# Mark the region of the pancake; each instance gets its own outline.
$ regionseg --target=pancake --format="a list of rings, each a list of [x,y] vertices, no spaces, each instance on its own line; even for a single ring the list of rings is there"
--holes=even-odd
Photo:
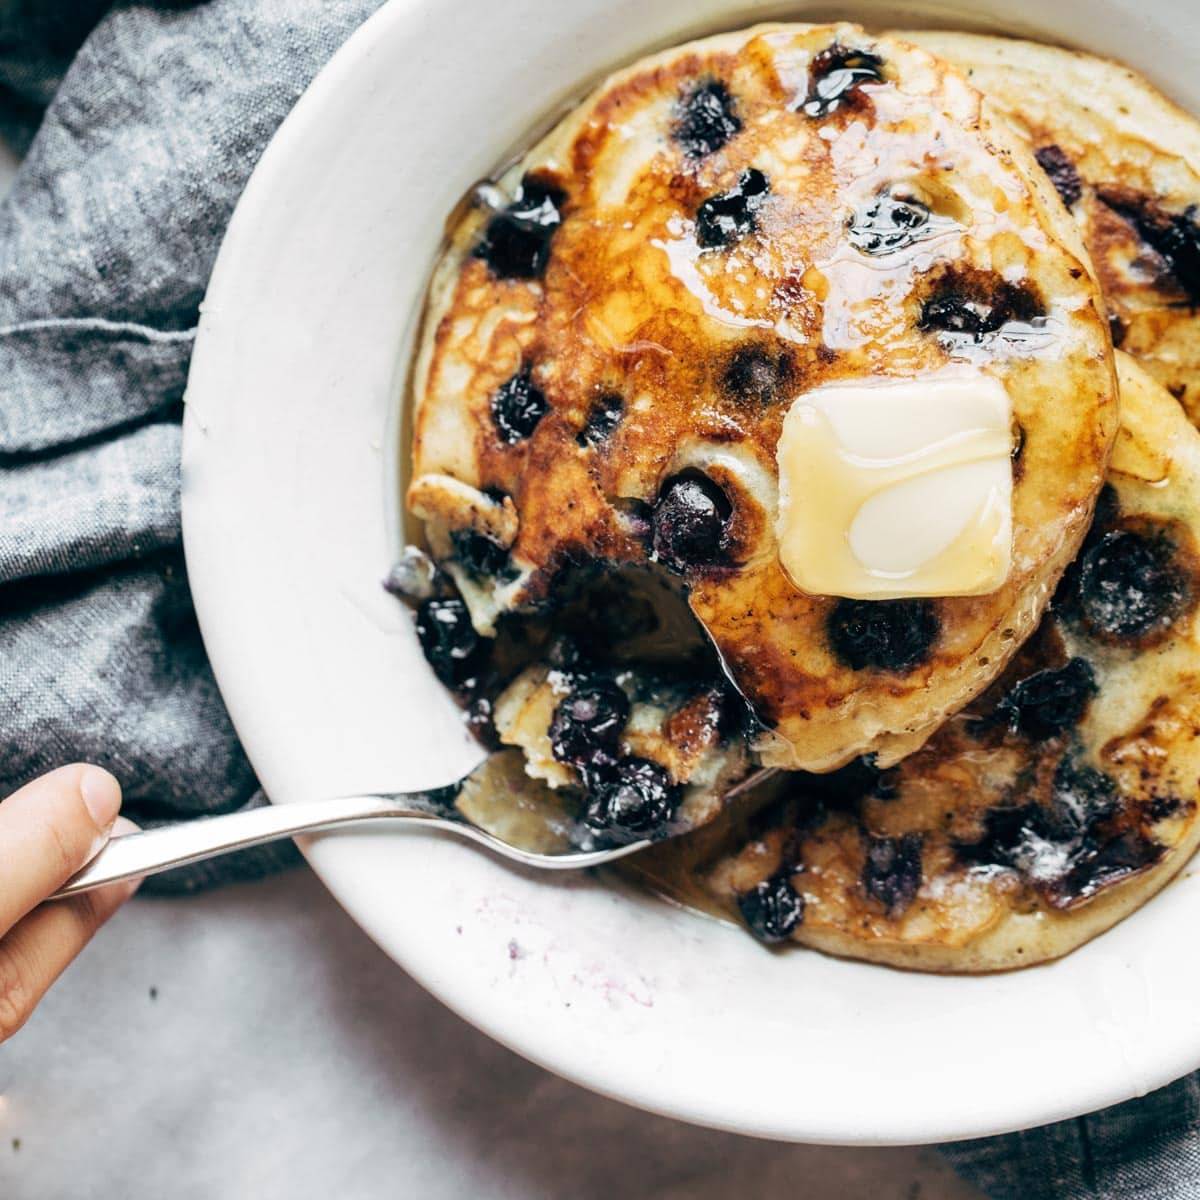
[[[962,68],[972,83],[986,93],[1031,144],[1077,220],[1103,288],[1112,318],[1114,342],[1133,355],[1183,404],[1194,424],[1200,419],[1200,124],[1127,67],[1093,56],[1029,42],[953,33],[903,33]]]
[[[1078,233],[1029,153],[954,70],[903,42],[846,25],[762,27],[673,48],[614,75],[455,220],[433,280],[417,365],[410,510],[423,521],[433,557],[456,584],[476,633],[490,638],[511,614],[552,612],[580,565],[648,564],[673,579],[756,717],[758,758],[780,767],[831,770],[866,752],[884,766],[918,747],[942,721],[986,687],[1030,632],[1086,531],[1116,428],[1115,385],[1106,317]],[[1013,566],[1003,586],[985,595],[882,601],[836,599],[801,592],[781,569],[775,530],[779,485],[776,451],[784,418],[794,398],[832,381],[926,377],[954,367],[975,369],[1003,384],[1014,410]]]
[[[562,809],[583,823],[583,840],[607,844],[680,835],[712,821],[736,785],[747,779],[750,765],[736,705],[725,689],[708,681],[653,677],[644,670],[597,670],[594,664],[578,663],[565,668],[542,664],[529,667],[495,701],[495,725],[501,744],[521,749],[527,775],[562,793]]]
[[[1086,542],[1038,630],[991,689],[951,720],[918,752],[888,771],[863,761],[830,776],[789,776],[781,799],[754,817],[738,845],[702,873],[712,894],[768,941],[791,939],[835,954],[932,971],[981,971],[1022,966],[1061,956],[1131,913],[1167,883],[1200,842],[1200,632],[1196,609],[1200,593],[1200,437],[1171,396],[1129,357],[1119,354],[1123,419],[1106,487]]]
[[[710,646],[676,594],[671,580],[644,568],[577,571],[558,598],[551,622],[538,616],[505,618],[495,639],[482,639],[470,624],[465,605],[445,575],[422,552],[411,547],[389,578],[388,588],[417,605],[416,628],[430,665],[463,704],[471,730],[493,753],[456,800],[458,809],[477,823],[531,849],[594,848],[676,836],[712,821],[729,798],[752,784],[759,775],[749,753],[750,717],[745,705],[722,672]]]

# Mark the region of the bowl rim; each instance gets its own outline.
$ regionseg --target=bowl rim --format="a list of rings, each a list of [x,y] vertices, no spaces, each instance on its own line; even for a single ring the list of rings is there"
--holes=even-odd
[[[1200,905],[1200,893],[1187,874],[1117,930],[1059,963],[1004,977],[907,976],[888,968],[827,960],[795,975],[846,981],[841,1032],[848,1036],[865,1011],[852,999],[861,985],[902,995],[907,1014],[889,1032],[935,1036],[942,1024],[924,1006],[954,993],[955,1003],[997,1012],[996,990],[1017,1004],[1060,1002],[1067,1014],[1088,1025],[1049,1085],[1019,1090],[1011,1079],[991,1097],[969,1087],[969,1073],[942,1062],[919,1099],[890,1113],[885,1105],[856,1104],[854,1086],[870,1071],[867,1057],[857,1059],[844,1089],[828,1069],[822,1079],[838,1094],[799,1099],[786,1111],[735,1095],[732,1084],[776,1068],[769,1045],[744,1047],[747,1062],[737,1061],[737,1040],[719,1047],[719,1086],[705,1091],[690,1063],[654,1054],[655,1005],[698,1030],[717,1028],[701,994],[687,994],[713,945],[735,970],[761,972],[762,963],[780,961],[734,931],[713,929],[628,893],[583,882],[556,891],[553,907],[597,918],[608,939],[595,954],[627,974],[599,985],[600,1004],[588,979],[575,1000],[610,1040],[622,1033],[645,1060],[635,1064],[598,1042],[572,1048],[567,1026],[544,1004],[555,988],[576,986],[552,974],[511,990],[478,972],[472,983],[438,956],[457,943],[446,921],[416,932],[398,928],[378,886],[393,862],[422,860],[427,881],[459,869],[480,894],[519,890],[517,923],[535,943],[541,935],[522,915],[541,885],[519,875],[500,885],[504,869],[463,856],[472,852],[420,838],[400,847],[387,838],[359,833],[309,838],[300,846],[327,887],[380,946],[444,1003],[495,1039],[552,1071],[617,1100],[696,1123],[771,1138],[861,1145],[910,1144],[997,1133],[1074,1115],[1139,1095],[1200,1065],[1200,1025],[1167,1000],[1150,956],[1170,951],[1169,930]],[[185,408],[183,507],[185,550],[200,626],[221,691],[252,762],[274,801],[305,798],[332,776],[323,763],[306,779],[288,759],[298,735],[285,695],[286,645],[271,643],[267,591],[283,577],[280,563],[260,561],[271,532],[242,523],[246,504],[266,495],[252,476],[255,461],[269,473],[290,470],[283,449],[307,447],[292,434],[276,456],[270,423],[238,408],[237,369],[261,365],[239,324],[255,327],[266,286],[253,273],[271,264],[272,233],[304,207],[288,188],[313,171],[301,165],[331,146],[331,127],[347,96],[366,102],[366,79],[378,80],[381,58],[415,46],[437,23],[433,0],[389,0],[351,36],[309,86],[264,152],[237,206],[221,247],[202,309]],[[668,927],[686,964],[667,987],[635,953],[627,962],[615,943],[648,924]],[[502,924],[471,931],[464,943],[482,955],[505,945]],[[1176,996],[1200,982],[1200,972],[1179,957],[1165,978]],[[890,1064],[891,1086],[920,1070],[921,1055],[904,1052]],[[398,617],[382,618],[376,634],[390,643],[402,637]],[[388,537],[383,506],[369,518],[376,545]],[[1089,1069],[1088,1057],[1116,1044],[1112,1067]],[[458,762],[470,750],[443,736],[436,746]],[[546,960],[563,949],[556,928],[544,939]],[[790,1012],[780,1032],[816,1028]],[[595,15],[606,0],[579,0],[569,7]],[[736,980],[721,983],[721,1002],[737,995]],[[948,1080],[966,1090],[936,1100]],[[287,570],[302,574],[291,542]],[[1148,1046],[1135,1044],[1136,1035],[1157,1029]],[[639,977],[655,1002],[644,1006]],[[577,955],[574,967],[587,972],[589,959]],[[1036,979],[1046,986],[1012,984],[1013,979]],[[823,1004],[808,980],[808,1000]],[[396,394],[395,362],[387,391]]]

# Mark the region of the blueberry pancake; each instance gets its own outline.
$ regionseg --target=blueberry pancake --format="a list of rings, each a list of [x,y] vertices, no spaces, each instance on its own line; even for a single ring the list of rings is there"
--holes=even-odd
[[[887,771],[863,760],[829,776],[789,776],[782,799],[755,817],[737,852],[706,872],[709,887],[765,941],[793,940],[837,954],[929,970],[978,971],[1021,966],[1060,956],[1123,918],[1160,889],[1185,863],[1200,840],[1200,640],[1196,608],[1200,593],[1200,437],[1170,395],[1127,356],[1119,355],[1123,416],[1110,470],[1089,534],[1037,631],[988,691],[943,726],[918,752]]]
[[[1200,423],[1200,146],[1200,124],[1126,67],[1094,56],[1027,42],[962,34],[933,32],[909,35],[936,54],[951,60],[1010,117],[1024,136],[1078,222],[1102,286],[1111,313],[1114,342],[1133,355],[1181,401],[1194,423]]]
[[[847,25],[762,27],[673,48],[614,75],[456,219],[434,278],[417,362],[410,509],[424,524],[433,557],[460,591],[454,634],[475,647],[514,614],[553,614],[573,572],[647,565],[673,582],[754,713],[761,762],[825,772],[869,752],[882,767],[898,760],[992,681],[1032,629],[1087,529],[1116,429],[1115,379],[1106,317],[1076,229],[1030,154],[955,70],[904,42]],[[898,538],[879,505],[850,528],[851,505],[834,468],[884,476],[909,520]],[[942,484],[967,487],[971,501],[939,498]],[[823,441],[867,449],[823,458]]]

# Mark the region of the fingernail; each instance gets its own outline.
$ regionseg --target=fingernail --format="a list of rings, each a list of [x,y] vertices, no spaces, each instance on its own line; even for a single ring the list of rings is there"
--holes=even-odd
[[[121,792],[119,784],[113,776],[103,769],[96,767],[88,767],[82,773],[79,784],[82,799],[94,822],[99,829],[107,831],[116,819],[121,803]]]

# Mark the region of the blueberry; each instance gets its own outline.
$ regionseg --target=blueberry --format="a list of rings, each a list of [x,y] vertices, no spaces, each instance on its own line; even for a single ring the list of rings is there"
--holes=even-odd
[[[488,537],[469,528],[452,531],[450,536],[456,559],[473,578],[503,577],[511,575],[510,553]]]
[[[1019,681],[998,705],[998,711],[1013,733],[1019,732],[1035,739],[1045,739],[1057,736],[1078,723],[1097,689],[1092,669],[1085,659],[1075,657],[1061,668],[1041,670]]]
[[[576,685],[556,707],[549,730],[553,756],[560,761],[578,767],[595,767],[604,762],[612,762],[617,757],[619,737],[630,715],[630,703],[623,689],[612,680],[594,679]]]
[[[883,58],[871,52],[845,47],[835,43],[814,56],[811,66],[809,91],[800,108],[808,117],[821,118],[835,111],[858,90],[863,83],[882,81]]]
[[[881,903],[891,918],[897,918],[910,906],[920,887],[922,880],[922,837],[915,833],[909,833],[898,837],[869,837],[861,882],[866,894]]]
[[[1061,760],[1056,768],[1051,789],[1050,812],[1055,832],[1060,840],[1090,835],[1096,825],[1113,814],[1120,802],[1116,784],[1111,776],[1068,755]]]
[[[415,624],[417,635],[424,654],[439,680],[448,687],[457,687],[464,683],[477,667],[483,648],[483,642],[473,628],[467,608],[460,598],[428,599],[418,607]]]
[[[1051,603],[1051,608],[1063,618],[1077,621],[1080,617],[1080,576],[1083,562],[1108,532],[1118,525],[1121,518],[1120,500],[1115,488],[1107,482],[1100,490],[1094,508],[1091,523],[1078,555],[1068,566],[1060,580]]]
[[[1036,159],[1058,192],[1065,206],[1069,208],[1082,196],[1082,182],[1073,162],[1060,147],[1054,144],[1049,144],[1038,148],[1035,152]]]
[[[1068,903],[1070,895],[1090,885],[1087,864],[1097,858],[1112,839],[1103,836],[1104,825],[1120,807],[1120,798],[1115,781],[1105,773],[1068,755],[1057,765],[1046,804],[1033,801],[1017,807],[998,807],[987,811],[979,840],[956,846],[961,860],[971,865],[1001,865],[1018,871],[1056,904]]]
[[[1045,851],[1057,842],[1060,831],[1054,828],[1046,810],[1035,802],[1019,806],[1001,806],[988,810],[983,818],[981,834],[975,841],[957,843],[956,848],[961,860],[970,866],[1002,866],[1026,872],[1037,863],[1039,854],[1046,858]]]
[[[1051,884],[1045,891],[1049,900],[1058,907],[1065,908],[1090,898],[1108,886],[1147,869],[1160,861],[1166,850],[1164,846],[1136,830],[1126,830],[1079,858],[1065,875]]]
[[[1028,286],[1010,283],[999,276],[957,274],[950,272],[941,279],[934,293],[923,302],[918,324],[921,330],[968,336],[977,341],[1012,322],[1032,323],[1045,316],[1044,306]]]
[[[937,330],[957,334],[981,335],[991,330],[991,307],[971,300],[964,296],[951,292],[943,292],[926,300],[922,307],[919,323],[921,330]]]
[[[785,352],[776,357],[763,348],[751,345],[738,348],[731,356],[722,375],[722,386],[725,393],[734,400],[764,406],[780,398],[780,392],[793,377],[794,367],[791,357]]]
[[[940,632],[938,619],[933,602],[926,600],[867,601],[842,599],[835,604],[828,618],[827,631],[831,646],[836,656],[853,670],[874,669],[897,671],[908,671],[926,659]]]
[[[666,771],[656,763],[638,757],[628,757],[620,760],[593,781],[589,780],[589,793],[584,820],[592,830],[615,842],[625,842],[664,836],[679,802],[679,794]]]
[[[725,84],[719,81],[707,81],[681,94],[675,108],[675,119],[671,134],[690,158],[702,158],[718,150],[740,131],[742,124],[735,111],[734,101]]]
[[[1142,240],[1162,257],[1175,280],[1194,303],[1200,304],[1200,206],[1192,205],[1180,213],[1167,213],[1154,200],[1125,189],[1107,189],[1101,192],[1101,198],[1111,207],[1134,226]]]
[[[565,199],[565,192],[551,184],[526,176],[513,202],[490,220],[474,254],[486,262],[493,273],[501,278],[531,279],[542,276],[549,258],[551,240],[561,221],[561,207]]]
[[[1200,208],[1193,204],[1182,213],[1171,216],[1165,220],[1138,227],[1142,235],[1167,262],[1174,277],[1193,302],[1200,303],[1200,222],[1198,218]]]
[[[696,239],[701,248],[725,247],[754,231],[757,226],[757,215],[769,192],[769,184],[765,175],[755,167],[742,172],[735,187],[728,191],[709,198],[700,204],[696,217]]]
[[[652,544],[655,557],[674,569],[682,571],[692,566],[710,564],[718,560],[725,546],[727,526],[732,510],[726,495],[711,479],[697,472],[689,472],[674,477],[665,483],[655,504],[652,516]]]
[[[1076,601],[1083,624],[1096,637],[1134,641],[1166,630],[1190,598],[1188,581],[1176,563],[1174,544],[1164,535],[1147,535],[1131,529],[1113,529],[1100,536],[1081,556],[1076,577]]]
[[[604,393],[598,397],[593,404],[584,428],[577,437],[577,441],[580,445],[598,447],[604,444],[616,430],[623,414],[624,401],[620,395],[615,393]]]
[[[532,381],[532,366],[525,362],[516,373],[501,386],[492,397],[491,408],[494,422],[501,437],[506,443],[513,444],[530,436],[550,407],[543,393]]]
[[[743,919],[757,938],[766,943],[784,942],[802,922],[805,909],[804,898],[794,888],[791,881],[791,872],[785,869],[757,885],[750,891],[738,897],[738,905]]]
[[[914,200],[901,199],[885,191],[854,213],[848,228],[848,239],[853,246],[868,255],[882,255],[903,249],[921,240],[930,232],[930,211],[926,206]]]
[[[415,603],[431,598],[436,593],[438,586],[438,570],[429,555],[416,546],[406,546],[383,582],[384,589],[394,596]]]

